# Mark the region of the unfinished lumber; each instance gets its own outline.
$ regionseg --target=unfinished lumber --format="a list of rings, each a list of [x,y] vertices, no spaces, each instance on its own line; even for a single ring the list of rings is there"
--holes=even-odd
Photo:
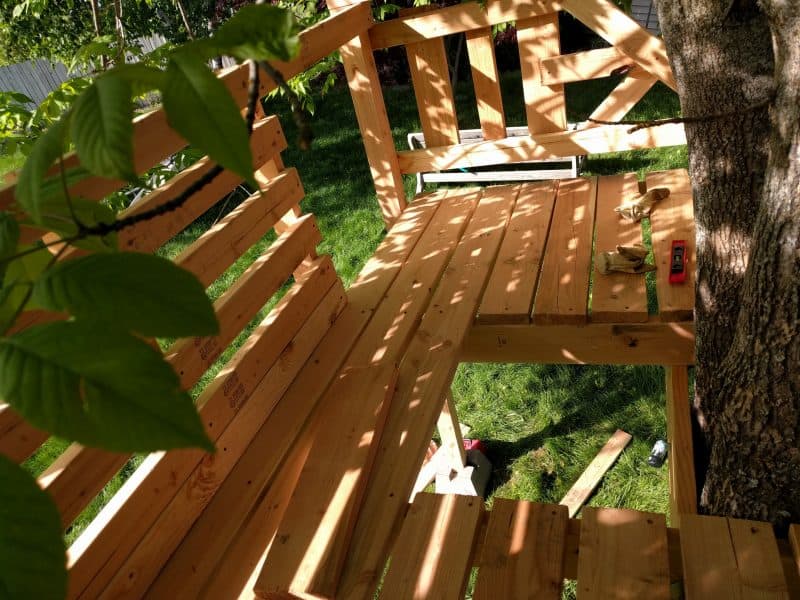
[[[615,207],[639,196],[638,178],[634,172],[626,175],[607,176],[599,178],[597,192],[595,256],[602,252],[613,252],[617,245],[629,246],[643,243],[642,228],[641,223],[635,223],[622,218],[614,211]],[[591,305],[591,321],[596,322],[620,323],[625,322],[646,322],[648,318],[647,295],[644,275],[612,272],[606,275],[600,274],[593,265],[593,279]]]
[[[668,188],[671,194],[654,205],[650,216],[653,250],[656,267],[656,289],[661,319],[665,321],[691,320],[694,314],[696,255],[693,198],[688,172],[684,169],[648,173],[645,178],[647,189],[660,188]],[[673,240],[682,240],[686,242],[686,254],[688,258],[686,279],[684,283],[675,285],[669,283],[671,256],[671,245]]]
[[[581,522],[577,580],[578,593],[582,600],[620,600],[634,598],[646,598],[654,600],[670,600],[669,564],[666,521],[664,515],[620,509],[586,507]]]
[[[532,316],[534,323],[543,325],[566,324],[582,324],[586,322],[590,273],[592,258],[592,236],[594,225],[597,178],[578,178],[559,182],[557,197],[544,255]]]
[[[604,475],[608,471],[631,440],[633,436],[621,430],[617,430],[607,442],[563,498],[560,503],[568,508],[569,518],[574,517],[598,485]]]
[[[563,55],[547,57],[540,60],[541,65],[540,69],[541,81],[542,85],[550,85],[581,81],[610,76],[614,72],[637,64],[618,49],[613,47],[603,48]]]
[[[615,121],[622,120],[653,86],[658,81],[654,76],[640,77],[635,77],[632,71],[619,83],[588,117],[586,127],[597,126],[590,120],[605,121]]]
[[[697,512],[697,493],[694,464],[693,438],[690,409],[688,371],[686,366],[665,367],[666,384],[667,434],[669,447],[670,505],[672,525],[679,527],[682,514],[693,514]]]
[[[482,500],[476,497],[422,493],[418,495],[407,514],[397,541],[393,548],[391,562],[383,583],[381,598],[414,600],[426,598],[462,598],[467,584],[475,539],[483,512]]]
[[[557,182],[550,181],[526,184],[518,187],[519,195],[479,309],[477,322],[481,324],[514,323],[529,324],[534,297],[540,274],[545,245],[547,240],[556,196]]]
[[[750,598],[788,600],[789,596],[778,548],[772,525],[762,522],[729,518],[728,523],[730,538],[734,548],[743,598]]]
[[[475,600],[488,600],[496,598],[511,600],[526,600],[533,597],[542,600],[560,600],[564,574],[563,567],[569,518],[565,506],[533,503],[496,498],[493,502],[480,558],[478,574],[474,595]]]
[[[517,22],[517,35],[520,58],[520,67],[522,78],[528,128],[531,134],[551,133],[565,130],[567,126],[565,98],[563,84],[543,84],[540,60],[548,57],[560,55],[558,12],[553,12],[548,14],[534,17]]]
[[[485,28],[466,32],[466,43],[482,134],[484,140],[501,139],[507,136],[506,124],[494,47],[494,41],[491,28]]]
[[[444,452],[446,464],[453,468],[460,469],[466,465],[466,454],[464,446],[463,438],[459,424],[454,399],[451,391],[449,389],[445,395],[442,410],[437,420],[437,428],[442,443],[440,449]]]
[[[344,597],[364,597],[374,589],[375,579],[381,572],[390,544],[411,491],[437,418],[441,411],[443,397],[450,384],[458,362],[459,349],[472,321],[493,265],[516,198],[514,186],[499,186],[485,189],[480,202],[440,282],[430,306],[417,329],[401,365],[398,391],[390,407],[385,428],[351,543],[347,551],[347,560],[338,591]]]

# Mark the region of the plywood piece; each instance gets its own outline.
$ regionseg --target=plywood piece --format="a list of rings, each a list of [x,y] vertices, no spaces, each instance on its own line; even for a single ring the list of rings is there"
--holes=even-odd
[[[444,146],[459,143],[458,125],[455,110],[455,103],[451,86],[446,53],[443,38],[406,45],[406,49],[411,76],[426,147]]]
[[[549,85],[594,79],[610,76],[613,72],[637,64],[615,47],[610,47],[541,59],[541,84]]]
[[[506,138],[506,124],[496,60],[493,36],[490,28],[468,31],[466,35],[466,44],[467,48],[482,134],[485,140]]]
[[[535,290],[538,282],[556,196],[557,181],[520,185],[518,198],[480,307],[477,322],[482,324],[497,323],[529,323]]]
[[[621,430],[617,430],[599,452],[573,485],[561,501],[560,504],[568,507],[569,517],[574,517],[596,488],[604,475],[608,471],[631,440],[631,435]]]
[[[614,207],[639,196],[638,179],[636,174],[631,174],[603,177],[599,178],[597,194],[595,256],[602,252],[614,251],[617,245],[629,246],[643,243],[641,223],[633,223],[614,212]],[[623,273],[611,273],[603,276],[593,265],[594,273],[593,277],[591,319],[594,322],[645,322],[648,318],[645,276]]]
[[[652,87],[658,81],[654,76],[640,77],[635,77],[632,71],[608,95],[589,116],[587,126],[593,126],[590,120],[607,121],[612,122],[622,120]]]
[[[620,125],[603,125],[553,133],[515,137],[434,148],[403,151],[397,154],[401,173],[412,173],[513,163],[525,161],[647,148],[686,144],[686,139],[683,124],[668,124],[658,127],[646,128],[630,133],[630,126]]]
[[[619,600],[635,598],[647,598],[651,600],[670,600],[669,564],[666,522],[664,515],[623,509],[597,508],[588,507],[583,511],[578,562],[578,596],[583,600]]]
[[[567,533],[568,516],[566,507],[497,498],[493,502],[481,555],[474,596],[475,600],[488,600],[498,598],[510,600],[526,600],[530,598],[541,600],[560,600],[564,576],[563,567]]]
[[[586,323],[589,281],[592,258],[592,243],[597,185],[597,178],[579,178],[560,182],[551,226],[541,270],[540,280],[534,303],[533,320],[535,324],[581,324]]]
[[[422,493],[417,495],[405,518],[400,535],[393,549],[391,563],[383,583],[381,598],[394,599],[424,600],[430,598],[463,598],[469,574],[474,541],[483,511],[481,499],[476,497]]]
[[[635,61],[646,70],[658,78],[673,90],[677,89],[674,77],[671,70],[664,41],[650,33],[624,12],[611,3],[603,0],[562,0],[562,8],[568,12],[612,45]]]
[[[558,15],[556,12],[523,20],[517,22],[517,36],[528,127],[531,134],[550,133],[565,130],[567,125],[565,100],[563,84],[543,85],[540,60],[560,54],[560,45],[558,21]]]
[[[680,520],[684,514],[695,514],[697,510],[697,494],[694,463],[693,438],[691,420],[689,395],[688,370],[686,366],[665,367],[666,385],[667,419],[669,450],[668,456],[670,483],[670,504],[672,524],[680,527]]]
[[[666,187],[670,190],[670,195],[653,206],[650,218],[653,250],[656,267],[656,289],[660,317],[665,321],[692,320],[694,309],[696,270],[696,249],[692,190],[687,171],[683,169],[649,173],[646,177],[647,189]],[[686,280],[683,284],[670,285],[669,278],[671,255],[671,244],[673,240],[685,240],[688,259]]]
[[[344,597],[366,597],[374,590],[375,579],[380,573],[400,516],[404,511],[442,406],[442,400],[452,381],[458,362],[459,348],[470,326],[499,249],[516,197],[513,186],[485,188],[480,202],[444,274],[401,364],[397,394],[390,407],[386,425],[352,541],[339,592]]]
[[[546,327],[531,327],[527,325],[477,325],[470,331],[461,351],[461,360],[465,362],[599,364],[621,364],[685,365],[694,363],[694,326],[693,322],[673,323],[662,323],[653,317],[645,324],[607,324],[593,323],[580,327],[569,325],[553,325]]]

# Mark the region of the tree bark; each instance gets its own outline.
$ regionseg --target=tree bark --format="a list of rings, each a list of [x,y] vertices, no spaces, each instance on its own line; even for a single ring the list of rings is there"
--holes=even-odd
[[[798,228],[800,221],[800,157],[798,153],[798,89],[800,85],[799,2],[737,0],[662,0],[658,5],[660,22],[678,85],[683,114],[689,117],[731,111],[732,116],[686,126],[697,226],[697,273],[696,306],[697,358],[695,404],[707,446],[707,464],[700,506],[708,512],[782,522],[789,518],[800,519],[800,457],[797,446],[800,402],[800,349],[798,342],[800,275]],[[770,107],[752,108],[773,97]]]

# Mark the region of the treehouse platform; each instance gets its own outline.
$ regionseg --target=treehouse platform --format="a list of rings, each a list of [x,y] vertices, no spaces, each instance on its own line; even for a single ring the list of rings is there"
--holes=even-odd
[[[591,116],[596,120],[620,120],[657,80],[675,88],[663,44],[606,0],[495,0],[408,12],[382,24],[373,23],[369,3],[329,0],[332,16],[300,34],[300,55],[275,67],[290,78],[339,48],[388,233],[347,290],[328,256],[316,254],[322,236],[313,214],[303,214],[301,174],[280,159],[287,142],[276,116],[259,115],[250,140],[259,189],[174,258],[208,287],[272,229],[277,237],[214,303],[221,333],[213,337],[178,340],[164,353],[186,390],[194,386],[285,283],[289,288],[199,393],[196,405],[217,453],[191,449],[149,454],[69,548],[69,598],[375,598],[463,598],[472,570],[477,568],[474,598],[560,598],[565,580],[576,580],[579,599],[670,598],[682,590],[686,598],[797,598],[800,529],[778,540],[768,524],[697,515],[687,368],[694,363],[694,223],[691,184],[684,170],[569,179],[479,188],[441,188],[407,199],[402,175],[686,143],[679,123],[631,132],[627,126],[585,122],[567,130],[563,85],[570,81],[628,73]],[[417,493],[411,500],[432,434],[438,429],[454,470],[464,467],[464,453],[450,387],[457,365],[463,361],[664,365],[666,373],[671,518],[629,510],[585,508],[580,519],[569,519],[566,507],[497,499],[489,512],[477,497]],[[72,443],[38,479],[54,499],[66,530],[130,457]],[[393,142],[372,51],[405,45],[427,147],[399,152]],[[155,252],[242,182],[227,170],[179,208],[119,232],[119,247],[125,251]],[[507,137],[490,27],[516,21],[529,136]],[[461,144],[442,37],[465,32],[484,141]],[[157,109],[135,119],[135,164],[142,173],[186,145]],[[3,404],[0,408],[0,452],[20,463],[49,438]],[[596,253],[645,242],[657,268],[650,281],[643,275],[599,275],[593,266]],[[610,47],[569,55],[560,54],[557,12],[566,10],[605,39]],[[123,212],[122,218],[162,205],[214,167],[205,157]],[[613,207],[652,188],[670,189],[652,210],[647,227],[618,218]],[[668,282],[672,240],[687,242],[688,278],[682,285]],[[219,74],[241,108],[247,101],[248,68],[242,65]],[[75,184],[82,197],[100,200],[124,183],[97,178]],[[41,311],[27,311],[15,325],[16,329],[63,317]],[[0,190],[0,208],[14,203],[14,186]],[[262,95],[275,88],[270,79],[261,77]],[[23,229],[23,241],[42,234]]]

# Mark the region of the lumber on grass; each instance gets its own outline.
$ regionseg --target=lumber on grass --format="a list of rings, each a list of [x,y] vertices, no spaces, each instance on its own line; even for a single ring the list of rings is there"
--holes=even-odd
[[[626,446],[630,443],[632,436],[626,432],[618,429],[604,446],[560,502],[568,507],[570,517],[574,517],[598,485],[604,475],[612,466]]]

